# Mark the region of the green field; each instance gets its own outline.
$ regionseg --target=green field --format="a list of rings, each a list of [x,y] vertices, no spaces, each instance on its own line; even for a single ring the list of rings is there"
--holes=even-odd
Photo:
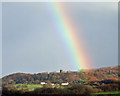
[[[56,85],[52,86],[48,86],[39,84],[14,84],[16,85],[11,85],[7,86],[9,90],[10,89],[11,90],[12,89],[26,91],[34,91],[34,89],[39,88],[44,88],[42,87],[47,88],[56,88],[54,87],[59,88],[64,88],[64,86]]]
[[[115,91],[111,92],[106,92],[94,93],[91,95],[96,95],[109,94],[120,94],[120,91]]]
[[[44,85],[36,84],[16,84],[12,87],[15,87],[17,91],[18,90],[28,91],[32,91],[37,88],[42,88],[43,86]]]

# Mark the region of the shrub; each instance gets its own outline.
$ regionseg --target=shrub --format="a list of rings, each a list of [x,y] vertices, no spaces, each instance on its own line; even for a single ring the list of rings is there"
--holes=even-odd
[[[110,91],[118,91],[120,89],[119,86],[120,88],[119,84],[104,84],[102,85],[101,85],[97,88],[99,88],[105,92]]]
[[[68,89],[69,91],[70,89],[72,93],[85,94],[93,93],[95,91],[93,89],[84,85],[80,84],[74,84],[76,85],[73,85],[69,88]]]

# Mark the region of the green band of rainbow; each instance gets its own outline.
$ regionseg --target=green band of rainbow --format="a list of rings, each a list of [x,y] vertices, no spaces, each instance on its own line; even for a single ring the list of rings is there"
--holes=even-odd
[[[53,2],[52,1],[51,5],[53,9],[55,17],[56,17],[56,20],[62,35],[65,40],[66,43],[71,53],[74,60],[75,65],[77,65],[77,70],[83,69],[90,68],[91,64],[91,62],[89,58],[88,57],[87,51],[84,49],[86,48],[83,41],[84,41],[82,37],[83,36],[81,36],[76,33],[81,31],[76,29],[78,28],[75,28],[74,23],[70,17],[70,16],[67,15],[67,11],[66,11],[63,3]]]

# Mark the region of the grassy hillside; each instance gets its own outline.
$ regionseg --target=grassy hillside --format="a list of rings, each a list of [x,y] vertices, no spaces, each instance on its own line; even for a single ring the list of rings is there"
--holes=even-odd
[[[119,67],[117,66],[113,67],[109,67],[94,69],[87,69],[81,70],[78,72],[67,71],[65,72],[59,72],[43,73],[33,74],[17,73],[6,76],[2,78],[2,82],[3,86],[11,84],[39,84],[44,81],[44,82],[48,82],[60,84],[63,82],[69,82],[71,84],[75,84],[77,83],[84,84],[88,83],[92,81],[100,81],[109,79],[118,80],[119,75],[120,77]]]

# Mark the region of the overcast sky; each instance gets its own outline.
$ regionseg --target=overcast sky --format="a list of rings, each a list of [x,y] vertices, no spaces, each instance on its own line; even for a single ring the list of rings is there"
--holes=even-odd
[[[16,72],[27,72],[31,73],[44,72],[59,71],[60,69],[67,70],[77,70],[74,63],[71,58],[72,58],[71,54],[69,52],[65,43],[64,44],[64,39],[61,38],[58,28],[56,28],[56,21],[54,17],[55,14],[50,3],[44,3],[40,2],[42,3],[3,3],[2,10],[2,32],[3,58],[2,70],[4,71],[2,73],[4,77],[4,75],[9,74]],[[91,57],[92,64],[94,68],[110,66],[114,66],[118,64],[118,16],[117,3],[82,3],[78,2],[80,3],[65,3],[63,4],[66,9],[69,13],[70,19],[71,17],[74,21],[77,29],[82,28],[82,36],[84,39],[85,44],[87,48],[88,53]],[[78,33],[79,35],[79,30]]]

